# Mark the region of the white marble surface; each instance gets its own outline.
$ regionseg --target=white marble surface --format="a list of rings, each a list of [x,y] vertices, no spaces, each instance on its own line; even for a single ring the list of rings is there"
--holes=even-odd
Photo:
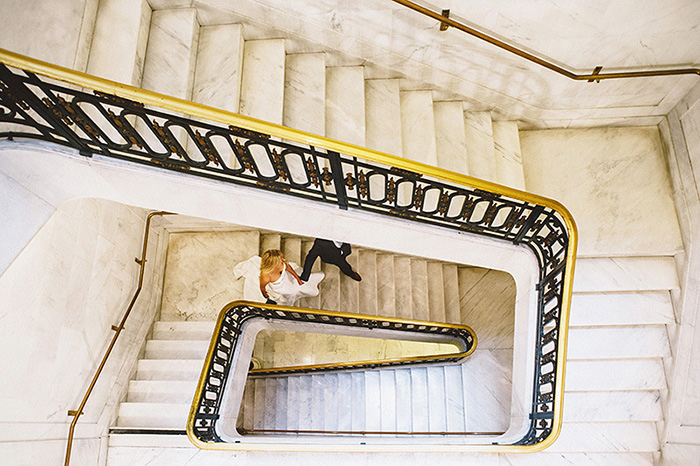
[[[431,91],[400,91],[401,109],[402,137],[403,156],[409,159],[435,166],[437,161],[435,126]]]
[[[235,280],[233,269],[237,264],[259,253],[259,232],[230,232],[174,233],[170,235],[167,262],[164,280],[164,291],[161,312],[161,320],[215,320],[225,304],[238,299],[243,299],[243,279]]]
[[[467,153],[466,142],[465,121],[461,102],[435,102],[433,105],[435,125],[436,141],[437,165],[442,168],[463,174],[467,174]]]
[[[525,190],[525,183],[523,171],[522,158],[517,122],[513,121],[495,121],[492,123],[493,129],[494,153],[496,161],[496,178],[499,183],[516,189]]]
[[[361,146],[365,146],[365,98],[364,69],[360,66],[352,67],[330,67],[326,69],[326,136],[335,139]]]
[[[284,110],[283,125],[320,135],[325,135],[325,109],[326,87],[325,55],[321,53],[287,54],[286,61],[284,99]]]
[[[633,293],[625,292],[579,293],[574,293],[572,299],[569,325],[573,327],[578,326],[633,325],[669,325],[675,322],[670,291],[646,291]]]
[[[680,287],[673,257],[668,256],[648,257],[589,258],[579,259],[576,264],[576,271],[574,275],[574,292],[606,292],[676,290]]]
[[[207,21],[221,21],[222,17],[235,21],[242,17],[268,27],[267,35],[284,34],[340,51],[351,57],[372,62],[382,67],[452,92],[470,103],[470,110],[492,109],[507,119],[521,118],[532,124],[550,126],[612,124],[655,116],[655,125],[697,81],[692,77],[606,81],[596,84],[572,81],[455,30],[439,31],[437,22],[393,3],[379,5],[368,0],[343,4],[328,0],[291,5],[281,0],[261,0],[240,3],[234,12],[225,0],[207,0]],[[628,1],[613,6],[584,4],[564,7],[558,3],[526,2],[516,5],[503,1],[486,5],[480,2],[448,2],[432,9],[451,8],[451,17],[499,35],[507,41],[584,73],[599,65],[608,68],[698,63],[697,50],[691,45],[698,42],[698,33],[694,28],[700,13],[693,1],[679,0],[671,3],[665,2],[639,11],[634,2]]]
[[[196,68],[192,93],[192,101],[233,112],[238,112],[239,108],[244,45],[241,24],[224,24],[223,25],[207,26],[199,28],[198,49],[196,59]]]
[[[682,248],[681,239],[669,179],[658,130],[654,127],[635,128],[607,128],[575,130],[520,131],[526,185],[530,191],[556,199],[569,209],[577,223],[579,231],[579,256],[662,255],[673,255]]]
[[[245,41],[244,46],[240,104],[240,113],[249,116],[273,123],[281,124],[283,119],[285,56],[285,43],[284,39]]]
[[[674,186],[674,197],[678,208],[682,234],[686,248],[685,253],[678,256],[680,293],[673,295],[677,319],[676,338],[674,345],[674,365],[669,377],[670,392],[668,401],[667,428],[664,439],[669,442],[664,448],[662,455],[680,459],[696,451],[700,436],[700,398],[698,394],[700,380],[698,343],[700,339],[699,315],[697,311],[700,300],[700,287],[697,279],[700,268],[700,262],[697,257],[698,240],[697,227],[700,221],[700,198],[697,179],[700,148],[700,86],[696,85],[679,103],[669,115],[664,125],[660,125],[663,135]],[[678,444],[691,444],[696,447],[685,447]]]
[[[366,143],[366,147],[398,156],[402,156],[401,121],[399,79],[366,79],[365,84]]]
[[[495,181],[496,167],[496,162],[494,150],[493,128],[491,116],[488,112],[468,112],[464,114],[465,122],[465,141],[468,157],[468,174],[478,178],[490,181]]]
[[[2,220],[0,224],[1,234],[3,238],[3,247],[0,253],[0,278],[7,268],[47,220],[54,213],[56,206],[50,204],[4,174],[0,174],[0,198],[2,198]]]
[[[0,353],[3,359],[0,389],[3,394],[0,405],[4,414],[0,430],[5,450],[3,457],[21,464],[32,464],[48,448],[63,452],[64,439],[57,448],[55,438],[64,438],[70,418],[66,415],[68,409],[75,409],[113,333],[110,327],[117,324],[136,289],[139,268],[132,260],[141,255],[145,211],[112,202],[93,199],[82,199],[62,204],[0,278],[0,289],[4,297],[0,309]],[[160,283],[155,277],[162,274],[159,245],[159,227],[156,219],[152,230],[143,289],[122,335],[94,390],[76,431],[79,440],[74,447],[76,461],[93,462],[99,451],[99,435],[106,429],[118,400],[124,393],[129,373],[136,361],[139,346],[152,322],[160,294]],[[37,383],[37,374],[51,380],[51,384]],[[42,461],[52,457],[48,454]]]
[[[142,81],[142,87],[176,97],[188,99],[191,95],[193,82],[199,25],[197,21],[195,9],[179,9],[175,10],[157,10],[152,13]]]
[[[92,36],[98,2],[94,0],[63,0],[59,9],[55,3],[38,0],[29,2],[20,0],[5,0],[2,6],[2,16],[0,20],[0,47],[18,53],[61,66],[84,71],[88,55],[90,40]]]
[[[108,79],[123,83],[140,86],[143,71],[144,61],[151,20],[151,8],[146,0],[109,0],[100,2],[98,10],[94,33],[91,44],[87,72]]]

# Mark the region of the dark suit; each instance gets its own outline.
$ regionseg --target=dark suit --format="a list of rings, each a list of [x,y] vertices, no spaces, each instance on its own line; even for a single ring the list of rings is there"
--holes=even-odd
[[[332,241],[316,238],[314,242],[313,246],[307,255],[304,264],[303,271],[300,277],[302,281],[308,281],[313,265],[319,256],[323,262],[338,266],[343,273],[349,277],[353,277],[354,273],[351,266],[347,261],[346,257],[351,254],[351,246],[346,243],[342,243],[339,249]]]

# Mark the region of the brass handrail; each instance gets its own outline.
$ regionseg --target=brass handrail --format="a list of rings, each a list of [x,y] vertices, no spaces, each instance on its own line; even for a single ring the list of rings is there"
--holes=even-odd
[[[107,349],[77,410],[69,410],[67,415],[74,416],[70,426],[64,465],[68,466],[70,462],[71,452],[75,428],[79,417],[83,414],[83,410],[92,391],[120,334],[129,315],[133,308],[142,288],[145,267],[149,233],[150,229],[150,223],[153,216],[160,215],[170,215],[170,212],[159,211],[149,213],[146,220],[142,252],[141,259],[137,258],[134,260],[140,265],[138,285],[129,305],[122,318],[118,326],[111,326],[115,333]]]
[[[598,82],[603,79],[633,78],[693,74],[700,75],[700,68],[688,68],[632,71],[607,73],[600,73],[602,66],[597,66],[591,74],[577,74],[557,65],[486,34],[462,23],[449,18],[449,9],[439,13],[417,4],[409,0],[392,0],[392,1],[440,22],[440,30],[443,31],[451,27],[471,35],[498,47],[576,81]]]

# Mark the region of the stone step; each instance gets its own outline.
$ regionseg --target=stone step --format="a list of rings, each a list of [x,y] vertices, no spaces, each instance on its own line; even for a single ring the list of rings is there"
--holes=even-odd
[[[428,304],[429,312],[428,316],[430,321],[442,322],[446,321],[443,271],[442,264],[438,262],[430,261],[427,264],[428,298]]]
[[[153,329],[153,340],[193,340],[210,341],[215,327],[215,322],[211,321],[155,321]]]
[[[464,112],[463,112],[462,103],[457,101],[448,101],[446,102],[434,102],[433,107],[435,126],[437,165],[441,168],[463,174],[467,174],[467,155]]]
[[[325,53],[303,53],[301,54],[287,54],[286,61],[283,126],[285,126],[320,135],[325,135],[325,100],[326,96],[325,59]],[[303,174],[304,167],[298,167]],[[295,171],[291,170],[293,179]]]
[[[516,189],[525,190],[525,184],[522,163],[522,157],[517,122],[513,121],[499,121],[493,123],[494,154],[496,161],[496,168],[497,180],[499,183]]]
[[[287,261],[295,263],[301,267],[303,266],[302,257],[302,240],[297,237],[284,237],[282,241],[281,249]]]
[[[340,279],[341,291],[341,301],[343,308],[352,313],[360,313],[359,305],[360,297],[360,283],[341,273]],[[354,271],[359,271],[358,260],[358,254],[354,248],[346,259]]]
[[[361,314],[378,315],[377,281],[377,270],[376,253],[369,250],[361,249],[355,253],[358,253],[358,262],[359,272],[363,278],[359,285],[359,311]]]
[[[410,276],[411,282],[411,301],[412,311],[411,309],[412,318],[416,320],[430,320],[428,289],[428,278],[427,261],[421,259],[411,258],[411,272]]]
[[[247,116],[282,125],[283,119],[285,56],[285,39],[268,39],[266,40],[247,40],[244,45],[240,103],[240,113]],[[266,173],[266,177],[274,173]]]
[[[422,90],[418,91],[400,91],[403,157],[411,160],[428,164],[433,166],[437,165],[436,141],[432,94],[430,90]]]
[[[627,391],[650,390],[663,390],[667,388],[662,359],[630,359],[628,360],[574,360],[567,362],[565,385],[565,391]]]
[[[199,30],[198,47],[192,95],[193,101],[217,108],[237,113],[239,109],[244,46],[242,24],[220,24],[209,26],[202,26]]]
[[[525,455],[521,454],[509,454],[503,455],[508,465],[517,466],[539,466],[543,465],[554,466],[565,466],[586,464],[591,465],[639,466],[647,465],[652,466],[654,463],[653,453],[649,452],[642,453],[634,452],[603,452],[569,453],[565,455],[558,453],[550,453],[546,452],[530,453]]]
[[[658,436],[655,422],[602,422],[582,423],[568,422],[563,424],[561,432],[557,440],[547,451],[552,453],[621,452],[656,452],[659,448]]]
[[[177,359],[191,359],[203,361],[206,355],[209,345],[209,341],[197,340],[148,340],[146,344],[145,355],[145,359],[166,359],[170,360]]]
[[[579,258],[576,263],[573,289],[575,293],[590,292],[661,291],[678,289],[679,286],[674,258],[669,256],[655,256],[651,257],[588,258]]]
[[[399,79],[370,79],[365,81],[366,144],[368,148],[392,154],[398,156],[402,156],[401,106],[399,84]]]
[[[202,370],[204,360],[198,359],[164,360],[150,359],[140,359],[137,364],[137,368],[135,380],[177,380],[181,381],[198,380]]]
[[[181,381],[167,380],[130,380],[127,398],[127,402],[138,403],[191,403],[193,400],[197,384],[196,380]]]
[[[362,146],[365,146],[365,97],[364,68],[360,66],[330,67],[326,68],[325,128],[327,137]]]
[[[259,255],[262,255],[266,250],[274,249],[281,250],[282,246],[282,240],[280,234],[272,233],[266,233],[260,235],[260,242]]]
[[[132,427],[153,428],[176,429],[185,429],[190,407],[190,403],[139,403],[123,402],[120,404],[117,422],[117,427]]]
[[[477,178],[489,181],[496,181],[496,162],[494,148],[493,128],[491,116],[489,112],[470,112],[465,114],[465,143],[467,148],[468,168],[468,174]]]
[[[377,279],[376,286],[377,287],[378,313],[379,315],[392,317],[396,315],[395,276],[393,255],[389,254],[376,254]]]
[[[660,358],[670,356],[670,347],[666,326],[628,326],[626,327],[609,327],[573,328],[569,330],[567,359],[570,361],[580,359],[619,359]]]
[[[460,300],[458,270],[458,266],[453,264],[443,264],[442,267],[444,300],[445,306],[445,321],[449,323],[461,324]]]
[[[661,406],[660,393],[656,390],[651,391],[585,392],[565,392],[564,422],[620,422],[643,421],[660,421],[663,417]]]
[[[329,264],[323,264],[322,269],[325,275],[319,289],[320,305],[321,309],[335,311],[347,311],[347,309],[341,302],[341,289],[340,278],[341,272],[337,266]]]
[[[396,308],[396,316],[401,318],[408,319],[413,318],[412,311],[412,291],[411,268],[411,257],[394,255],[394,273],[395,279],[394,288],[395,296],[394,300]]]
[[[670,293],[666,291],[646,291],[631,293],[573,293],[570,316],[570,326],[599,326],[622,325],[666,325],[674,322],[674,316]]]

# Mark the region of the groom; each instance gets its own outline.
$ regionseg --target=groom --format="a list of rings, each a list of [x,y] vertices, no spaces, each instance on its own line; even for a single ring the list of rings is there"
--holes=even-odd
[[[351,254],[351,246],[345,243],[317,238],[314,242],[313,246],[307,255],[304,264],[303,271],[299,278],[303,281],[308,281],[313,266],[317,258],[320,257],[322,262],[337,265],[344,274],[357,281],[361,281],[361,276],[353,270],[351,266],[347,261],[346,257]]]

